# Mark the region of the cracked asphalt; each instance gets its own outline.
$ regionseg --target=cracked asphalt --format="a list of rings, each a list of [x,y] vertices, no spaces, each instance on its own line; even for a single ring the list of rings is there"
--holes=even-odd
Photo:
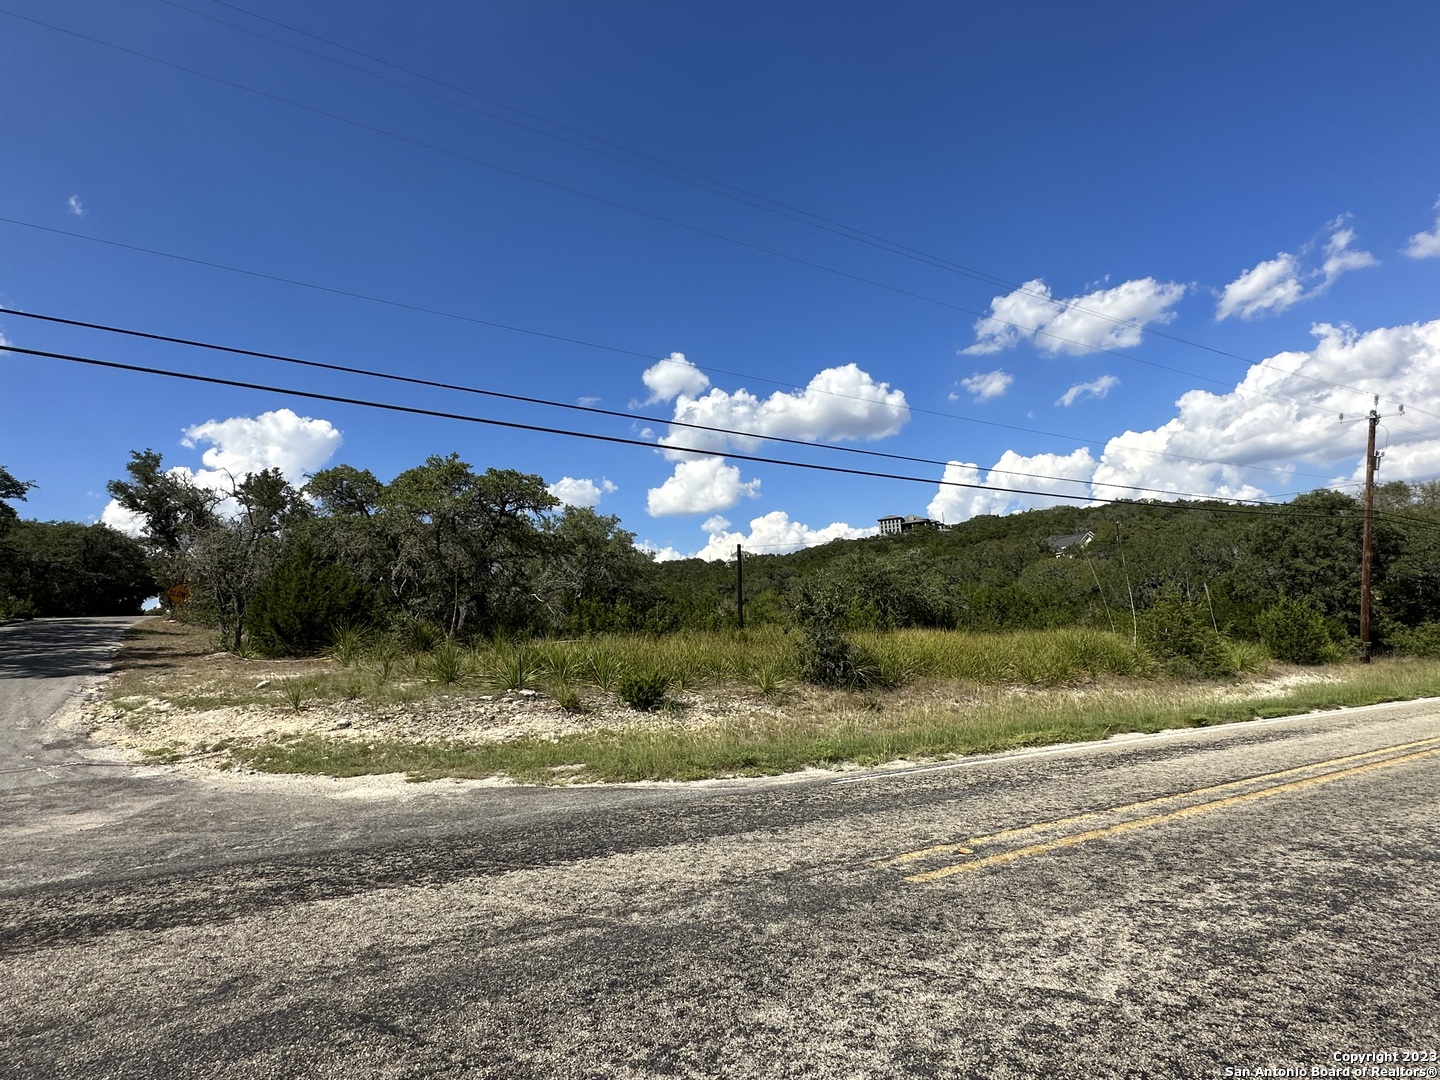
[[[1440,704],[1417,702],[982,758],[927,768],[703,784],[557,788],[246,776],[141,766],[106,756],[65,720],[85,673],[101,670],[125,620],[51,621],[0,628],[0,1077],[705,1077],[1216,1076],[1336,1066],[1336,1054],[1440,1051]]]

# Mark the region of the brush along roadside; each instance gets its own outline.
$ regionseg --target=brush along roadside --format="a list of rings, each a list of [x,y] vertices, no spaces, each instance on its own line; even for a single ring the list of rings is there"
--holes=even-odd
[[[827,689],[797,682],[790,638],[768,629],[754,635],[689,635],[685,640],[619,637],[460,649],[443,643],[424,654],[396,654],[383,648],[353,651],[348,666],[335,659],[282,662],[249,660],[213,651],[207,631],[175,624],[148,624],[128,641],[108,690],[86,706],[93,736],[154,762],[337,776],[402,773],[412,779],[501,777],[529,784],[701,779],[921,760],[1263,717],[1440,694],[1440,662],[1415,660],[1280,669],[1225,682],[1185,682],[1166,678],[1122,638],[1088,631],[984,636],[921,631],[857,636],[881,676],[851,689]],[[640,685],[642,710],[621,701],[627,682]]]

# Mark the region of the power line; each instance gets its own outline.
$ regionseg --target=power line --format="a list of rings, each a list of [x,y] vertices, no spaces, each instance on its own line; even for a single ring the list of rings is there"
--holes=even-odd
[[[689,223],[564,184],[443,147],[407,135],[265,91],[258,88],[1,8],[0,13],[26,22],[328,119],[476,166],[530,182],[727,243],[870,286],[977,317],[1030,334],[1227,388],[1231,393],[1267,398],[1318,412],[1331,411],[1320,406],[1257,390],[1232,387],[1228,381],[1138,357],[1035,327],[1015,323],[984,312],[856,274]],[[1332,387],[1373,397],[1371,391],[1325,383]],[[1311,376],[1296,372],[1282,372],[1289,376],[1316,382]]]
[[[1057,298],[1017,283],[889,239],[643,153],[419,72],[222,0],[212,2],[258,20],[414,77],[624,152],[629,158],[441,95],[207,13],[172,0],[158,2],[230,28],[451,105],[715,195],[890,253],[1043,301],[1048,304],[1253,366],[1258,364],[1254,359],[1128,319],[1117,317],[1070,300]],[[1370,396],[1370,391],[1291,370],[1283,373],[1336,389]],[[664,167],[660,169],[631,159],[638,157]],[[1023,331],[1027,328],[995,320]],[[674,172],[698,178],[692,181]]]
[[[324,285],[75,232],[7,217],[0,215],[0,222],[47,233],[273,282],[408,311],[637,358],[653,363],[680,362],[636,350],[551,333]],[[1232,462],[1140,447],[1110,439],[1086,438],[908,405],[912,413],[937,417],[1004,430],[1059,439],[1081,446],[1102,447],[1112,443],[1134,452],[1188,462],[1326,480],[1328,476],[1316,473],[1293,472],[1284,468]],[[777,386],[793,387],[796,383],[706,365],[692,364],[699,370]],[[869,401],[854,395],[817,388],[814,392],[848,400]]]
[[[7,314],[35,320],[235,355],[431,388],[460,392],[520,403],[721,434],[731,436],[906,462],[949,467],[950,461],[880,451],[683,421],[450,383],[214,343],[33,312],[7,310]],[[1056,476],[993,468],[985,473],[1064,483],[1095,485],[1093,479]],[[1122,490],[1187,498],[1202,498],[1194,493],[1119,483],[1106,483],[1099,486]],[[1228,501],[1251,504],[1263,503],[1267,500],[1233,497]],[[659,449],[667,448],[666,444],[656,444]]]
[[[251,382],[183,372],[57,352],[6,345],[3,351],[105,369],[160,376],[179,380],[263,392],[404,414],[465,422],[512,430],[567,437],[611,444],[656,449],[656,445],[644,440],[470,415]],[[921,477],[688,446],[671,445],[668,449],[684,452],[825,473],[985,491],[992,493],[1034,496],[1109,505],[1134,505],[1136,500],[993,486],[953,480]],[[1195,495],[1204,506],[1183,506],[1178,509],[1277,517],[1283,508],[1230,505],[1211,496]],[[1330,520],[1332,515],[1299,513],[1302,517]]]

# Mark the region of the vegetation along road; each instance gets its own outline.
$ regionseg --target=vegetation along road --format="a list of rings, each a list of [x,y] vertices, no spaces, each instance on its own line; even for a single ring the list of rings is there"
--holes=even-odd
[[[0,1074],[19,1077],[712,1076],[1224,1076],[1228,1070],[1336,1065],[1336,1056],[1440,1049],[1440,875],[1437,871],[1440,707],[1423,701],[993,755],[914,768],[702,783],[557,787],[248,775],[127,763],[85,748],[63,711],[39,727],[34,703],[54,704],[53,688],[104,657],[91,622],[0,627],[4,736],[0,911]]]

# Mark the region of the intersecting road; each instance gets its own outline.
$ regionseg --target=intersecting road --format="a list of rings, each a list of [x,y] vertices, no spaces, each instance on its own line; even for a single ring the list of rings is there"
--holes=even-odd
[[[17,1077],[659,1077],[1242,1076],[1268,1069],[1350,1069],[1325,1075],[1440,1075],[1440,707],[1428,701],[990,757],[925,768],[707,784],[558,788],[246,777],[139,766],[109,757],[51,716],[120,632],[115,624],[48,622],[0,627],[0,1072]]]

